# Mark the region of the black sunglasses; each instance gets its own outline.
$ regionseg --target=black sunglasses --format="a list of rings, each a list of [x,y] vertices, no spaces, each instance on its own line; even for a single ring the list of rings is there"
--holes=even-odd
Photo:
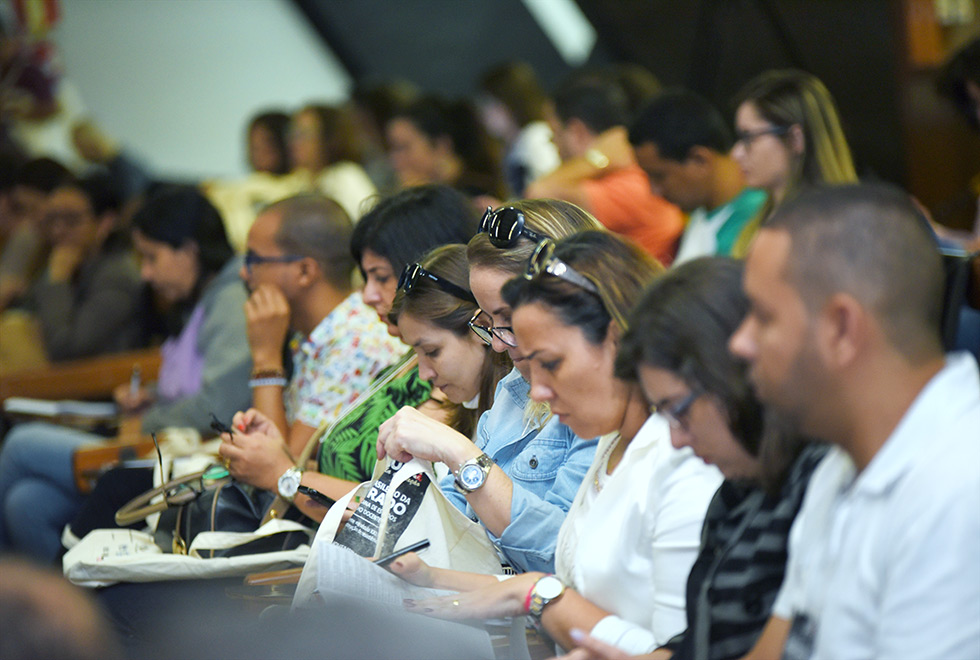
[[[522,236],[534,242],[539,242],[550,237],[533,231],[527,227],[525,215],[518,209],[511,207],[502,207],[494,211],[488,206],[478,228],[478,233],[487,233],[491,244],[498,248],[505,249],[514,247]]]
[[[398,286],[405,294],[409,294],[418,282],[420,278],[426,278],[432,281],[444,291],[460,299],[476,303],[475,298],[471,292],[425,269],[418,263],[406,265],[399,279]]]
[[[554,256],[555,242],[550,239],[544,239],[537,246],[528,261],[524,278],[530,281],[540,277],[543,273],[548,274],[575,285],[595,295],[613,320],[625,331],[628,327],[624,318],[613,306],[608,303],[599,285],[594,279],[578,272],[559,258]]]

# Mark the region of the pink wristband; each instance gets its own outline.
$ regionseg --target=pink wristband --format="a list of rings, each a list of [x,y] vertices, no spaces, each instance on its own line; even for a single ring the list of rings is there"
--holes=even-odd
[[[524,613],[529,615],[533,591],[537,581],[534,582],[529,589],[524,602]]]

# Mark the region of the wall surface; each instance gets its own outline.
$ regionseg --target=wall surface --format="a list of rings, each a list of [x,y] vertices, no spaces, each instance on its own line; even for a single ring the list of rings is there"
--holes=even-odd
[[[336,101],[345,99],[351,84],[348,75],[289,0],[204,0],[182,1],[142,0],[61,0],[63,17],[54,34],[67,76],[76,86],[91,116],[160,176],[186,178],[238,176],[246,171],[244,129],[251,114],[268,107],[295,108],[311,100]]]

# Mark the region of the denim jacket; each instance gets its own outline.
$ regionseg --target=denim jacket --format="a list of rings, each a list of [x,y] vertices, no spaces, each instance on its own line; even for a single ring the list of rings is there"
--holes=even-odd
[[[503,553],[513,567],[522,571],[554,572],[554,560],[558,531],[585,475],[593,460],[597,439],[582,440],[553,416],[541,430],[524,428],[524,410],[529,399],[530,384],[515,369],[498,383],[493,405],[478,421],[475,443],[510,477],[513,484],[511,522],[499,538],[488,531],[488,536]],[[476,521],[477,516],[462,494],[453,487],[454,476],[450,474],[442,479],[440,487],[454,505]]]

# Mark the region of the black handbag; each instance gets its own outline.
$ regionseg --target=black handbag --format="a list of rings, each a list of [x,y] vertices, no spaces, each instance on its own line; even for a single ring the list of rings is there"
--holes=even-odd
[[[205,470],[187,475],[145,492],[119,509],[115,516],[117,525],[126,526],[143,519],[152,513],[161,512],[155,534],[155,541],[164,551],[185,555],[199,533],[212,531],[235,532],[254,532],[264,521],[273,517],[282,517],[313,526],[313,522],[292,506],[280,515],[274,509],[277,498],[271,493],[233,480],[222,465],[214,465]],[[308,535],[301,532],[282,532],[223,550],[208,550],[207,557],[227,557],[293,549],[309,541]],[[161,502],[149,504],[160,495]]]

